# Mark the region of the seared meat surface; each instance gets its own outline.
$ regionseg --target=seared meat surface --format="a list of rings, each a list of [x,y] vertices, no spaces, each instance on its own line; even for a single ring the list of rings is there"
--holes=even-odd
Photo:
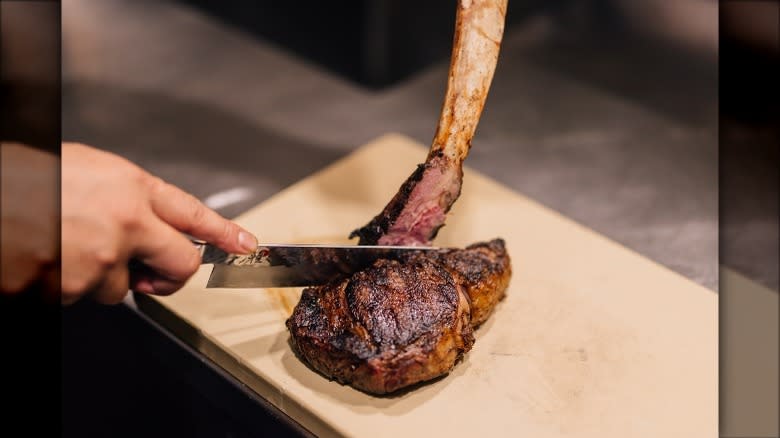
[[[301,358],[325,376],[373,394],[386,394],[448,373],[474,343],[473,328],[484,321],[504,294],[511,272],[510,261],[501,239],[472,245],[465,249],[414,253],[404,260],[379,260],[373,266],[350,277],[321,286],[304,289],[300,301],[287,321],[293,347]]]
[[[501,239],[495,239],[488,242],[475,243],[462,250],[458,249],[435,252],[416,253],[409,258],[421,257],[432,258],[456,275],[460,283],[465,289],[470,301],[471,315],[471,324],[476,328],[487,320],[496,305],[505,295],[511,276],[510,258],[505,247],[505,242]]]

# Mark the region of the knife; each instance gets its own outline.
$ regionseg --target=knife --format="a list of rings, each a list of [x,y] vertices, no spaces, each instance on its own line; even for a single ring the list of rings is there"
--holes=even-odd
[[[260,244],[254,253],[247,255],[231,254],[203,241],[191,239],[201,254],[203,264],[214,264],[206,288],[251,288],[311,286],[325,284],[337,278],[349,275],[366,268],[379,259],[397,259],[416,251],[439,251],[444,248],[409,246],[331,245],[309,244]]]

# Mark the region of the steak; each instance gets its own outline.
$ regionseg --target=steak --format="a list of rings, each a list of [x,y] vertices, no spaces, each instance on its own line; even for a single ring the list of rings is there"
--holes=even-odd
[[[474,329],[484,323],[504,296],[511,276],[511,264],[502,238],[458,249],[415,251],[397,260],[378,260],[371,266],[346,278],[336,279],[325,285],[304,289],[300,300],[286,324],[291,334],[291,345],[300,358],[325,376],[372,394],[387,394],[447,374],[474,345]],[[425,163],[419,165],[381,212],[366,225],[353,231],[349,238],[359,237],[358,245],[428,246],[444,224],[446,216],[461,192],[463,168],[492,80],[504,27],[507,0],[458,0],[455,35],[446,93],[438,127]]]
[[[489,242],[475,244],[463,249],[417,252],[401,260],[379,260],[370,267],[349,277],[320,286],[305,289],[300,300],[286,324],[291,334],[291,344],[298,355],[313,368],[329,378],[373,394],[388,394],[403,388],[447,374],[474,344],[473,329],[483,323],[504,296],[511,274],[510,258],[501,239],[495,239]]]

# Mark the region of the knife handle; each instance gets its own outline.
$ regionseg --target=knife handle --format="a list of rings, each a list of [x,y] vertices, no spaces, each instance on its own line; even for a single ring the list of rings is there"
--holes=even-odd
[[[198,251],[201,257],[201,264],[212,264],[216,262],[223,262],[229,255],[228,253],[204,241],[198,239],[190,238],[191,243],[193,244]],[[147,266],[135,259],[131,259],[128,264],[128,269],[132,272],[142,272],[150,270]]]
[[[223,262],[232,256],[230,254],[202,240],[190,238],[191,241],[199,252],[201,257],[201,264],[212,264],[218,262]]]

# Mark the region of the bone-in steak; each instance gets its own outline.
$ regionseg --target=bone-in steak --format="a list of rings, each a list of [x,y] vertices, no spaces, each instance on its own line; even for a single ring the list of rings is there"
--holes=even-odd
[[[433,255],[428,252],[411,255],[406,261],[379,260],[373,266],[350,277],[327,285],[304,289],[300,301],[287,321],[293,347],[300,357],[318,371],[328,377],[370,393],[385,394],[448,373],[474,343],[473,328],[484,321],[504,294],[511,274],[510,260],[502,240],[497,239],[490,242],[477,244],[461,250],[450,250]]]
[[[347,278],[304,290],[300,301],[287,321],[293,347],[303,360],[328,377],[370,393],[386,394],[448,373],[474,343],[473,330],[487,319],[504,295],[511,276],[511,264],[502,239],[496,239],[464,248],[438,251],[416,251],[401,260],[379,260],[372,266]],[[425,163],[418,166],[383,210],[365,226],[354,231],[350,237],[360,237],[359,244],[428,246],[443,225],[448,212],[460,194],[463,175],[462,164],[468,153],[493,75],[503,32],[507,0],[458,0],[455,37],[446,96],[435,137]]]

